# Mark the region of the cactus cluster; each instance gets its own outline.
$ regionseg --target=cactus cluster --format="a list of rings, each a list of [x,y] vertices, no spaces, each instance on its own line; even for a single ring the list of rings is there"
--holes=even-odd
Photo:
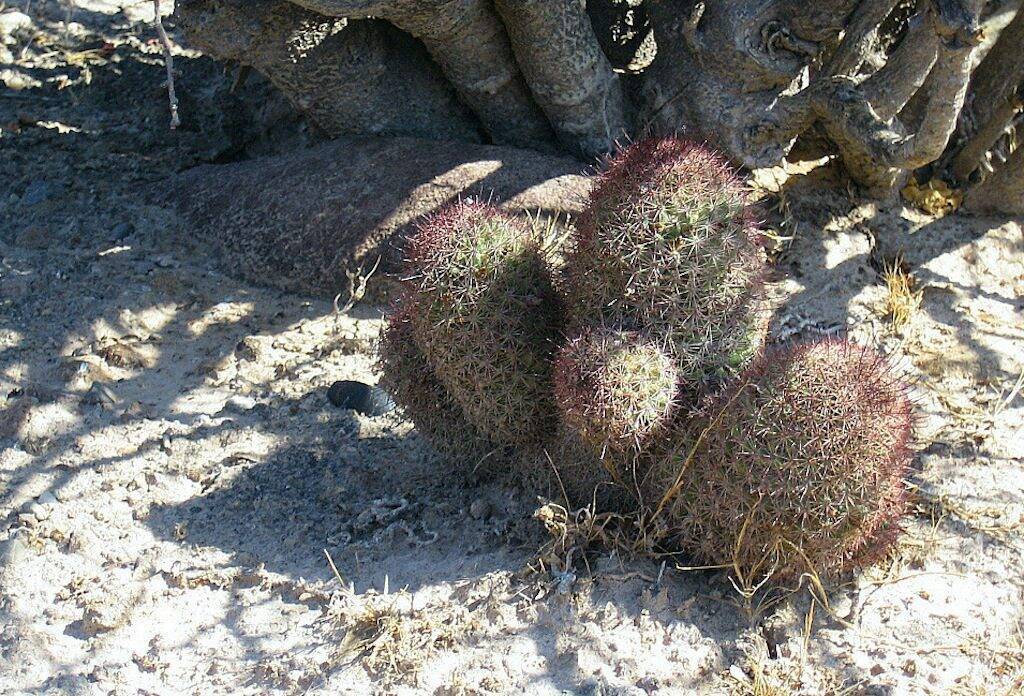
[[[624,150],[600,176],[587,209],[563,249],[552,249],[529,225],[480,203],[458,203],[426,221],[410,246],[404,294],[381,340],[383,382],[442,456],[478,467],[517,472],[525,481],[550,468],[570,504],[619,511],[642,511],[669,547],[706,564],[727,567],[745,583],[789,579],[807,571],[826,576],[868,562],[892,544],[903,508],[911,414],[905,387],[877,353],[842,340],[766,346],[768,310],[761,286],[767,268],[755,216],[744,184],[722,158],[705,147],[672,138],[639,143]]]

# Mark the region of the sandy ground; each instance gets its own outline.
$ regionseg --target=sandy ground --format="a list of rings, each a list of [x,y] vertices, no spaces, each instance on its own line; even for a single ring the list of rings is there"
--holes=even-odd
[[[372,418],[334,407],[325,394],[336,379],[375,381],[373,349],[383,310],[365,304],[339,315],[328,301],[257,288],[231,279],[231,259],[210,258],[171,211],[146,205],[143,192],[197,163],[229,161],[307,140],[291,113],[258,82],[232,97],[219,67],[194,54],[179,55],[185,126],[170,134],[147,4],[89,0],[30,3],[30,25],[9,29],[20,0],[0,15],[0,151],[0,694],[512,693],[1012,694],[1024,688],[1024,247],[1021,221],[929,217],[898,205],[859,204],[822,187],[822,178],[796,178],[770,198],[772,225],[785,237],[777,255],[777,337],[848,333],[891,351],[914,381],[920,408],[914,515],[905,520],[906,536],[889,560],[830,590],[828,610],[802,593],[769,607],[749,607],[721,574],[620,557],[605,549],[580,547],[570,568],[537,564],[548,535],[532,515],[540,503],[511,483],[468,481],[451,476],[398,413]],[[883,269],[901,255],[921,297],[904,326],[894,326]]]

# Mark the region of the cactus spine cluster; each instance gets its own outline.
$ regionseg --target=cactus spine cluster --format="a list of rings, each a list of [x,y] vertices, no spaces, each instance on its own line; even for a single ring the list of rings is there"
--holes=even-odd
[[[388,324],[382,333],[379,346],[381,376],[381,386],[388,391],[412,419],[418,431],[441,456],[451,462],[472,466],[488,458],[500,458],[502,448],[468,421],[464,413],[432,370],[415,338],[410,317],[411,303],[405,302],[389,318]]]
[[[704,147],[671,138],[641,142],[625,150],[600,178],[575,235],[575,245],[567,263],[570,313],[580,323],[599,321],[649,333],[662,341],[678,365],[680,378],[696,386],[736,372],[753,356],[764,337],[760,288],[766,265],[747,191],[723,158]]]
[[[567,341],[555,360],[554,385],[557,405],[564,421],[595,449],[616,451],[640,450],[650,437],[669,424],[677,394],[678,377],[675,363],[659,344],[636,332],[597,327],[585,329],[582,333]]]
[[[408,299],[413,334],[429,365],[470,423],[499,443],[525,446],[544,439],[554,426],[551,380],[551,358],[559,323],[559,306],[549,268],[541,253],[539,242],[528,225],[487,205],[471,202],[454,205],[434,217],[415,238],[410,257],[412,290]]]
[[[427,220],[411,245],[405,295],[381,342],[385,384],[440,454],[478,466],[486,461],[527,478],[551,467],[571,504],[618,510],[641,509],[664,535],[664,544],[706,563],[728,567],[744,581],[782,580],[810,570],[824,576],[866,563],[891,545],[902,509],[911,415],[905,388],[877,353],[840,340],[766,347],[768,311],[761,287],[766,267],[755,218],[743,183],[720,157],[702,146],[671,138],[632,145],[619,155],[602,175],[566,250],[550,250],[529,226],[486,205],[462,202]]]
[[[676,484],[678,491],[665,510],[676,544],[694,554],[700,563],[727,566],[753,587],[766,578],[783,580],[807,572],[826,576],[874,560],[891,542],[904,508],[904,478],[908,469],[911,409],[905,385],[893,375],[891,367],[874,351],[844,340],[822,341],[771,348],[724,391],[708,399],[699,413],[677,436],[679,443],[672,455],[660,463],[658,492]]]

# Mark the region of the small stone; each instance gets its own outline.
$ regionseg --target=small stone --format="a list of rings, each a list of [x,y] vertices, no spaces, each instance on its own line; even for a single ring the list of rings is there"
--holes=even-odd
[[[81,625],[83,633],[88,636],[93,636],[115,630],[125,623],[128,613],[128,608],[121,597],[114,595],[104,599],[104,603],[95,605],[87,608],[83,616]]]
[[[111,237],[116,240],[121,241],[135,231],[130,222],[120,222],[111,229]]]
[[[884,672],[884,668],[881,664],[876,664],[871,667],[870,672],[871,676],[878,676]]]
[[[747,683],[749,680],[746,674],[742,668],[738,664],[733,664],[729,669],[730,676],[731,676],[737,681],[743,683]]]
[[[239,395],[233,395],[225,401],[224,411],[232,411],[238,413],[244,413],[252,410],[257,406],[257,402],[255,398],[249,396]]]
[[[90,405],[98,405],[108,410],[112,410],[121,401],[110,388],[98,382],[94,382],[92,386],[83,396],[83,402]]]
[[[22,204],[29,206],[35,206],[46,201],[51,196],[51,187],[48,182],[41,180],[34,180],[27,187],[21,199]]]
[[[840,593],[830,600],[830,604],[833,614],[838,617],[844,619],[848,619],[853,611],[853,593],[847,592]]]
[[[909,677],[913,677],[916,675],[917,667],[916,663],[913,659],[909,659],[902,665],[903,672]]]
[[[7,43],[14,39],[16,34],[24,32],[31,32],[33,29],[33,22],[30,16],[22,12],[16,11],[6,11],[0,14],[0,43]]]
[[[360,382],[346,380],[336,382],[328,389],[327,396],[330,403],[336,407],[355,411],[365,416],[382,416],[395,408],[395,404],[389,395],[380,388]]]
[[[470,506],[470,515],[475,519],[479,520],[488,517],[491,512],[491,504],[487,501],[479,497],[478,499],[474,500]]]
[[[54,505],[58,503],[57,499],[53,493],[48,490],[39,496],[38,501],[41,505]]]
[[[28,506],[28,510],[37,520],[44,521],[50,517],[50,511],[44,506],[37,502],[34,502]]]
[[[39,521],[35,515],[29,512],[25,513],[20,513],[18,516],[19,521],[25,526],[32,527],[36,525]]]
[[[52,236],[46,228],[35,225],[31,225],[23,229],[16,239],[16,245],[23,247],[41,249],[49,247],[52,240]]]
[[[235,354],[241,360],[252,361],[256,361],[260,358],[261,348],[259,339],[249,336],[242,339],[235,347]]]

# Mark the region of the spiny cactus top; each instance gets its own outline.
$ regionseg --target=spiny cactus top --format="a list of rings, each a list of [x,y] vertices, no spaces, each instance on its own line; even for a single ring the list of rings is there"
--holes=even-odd
[[[659,494],[673,496],[666,511],[680,546],[695,553],[702,562],[725,565],[755,584],[767,577],[788,578],[808,570],[824,575],[869,562],[885,552],[893,539],[903,510],[911,425],[911,407],[906,387],[882,356],[868,348],[838,339],[773,348],[755,362],[735,383],[708,404],[703,418],[693,421],[673,460],[664,464]]]
[[[682,379],[698,382],[732,373],[743,366],[762,343],[764,328],[759,291],[766,266],[746,188],[722,157],[705,147],[674,138],[639,142],[620,153],[599,180],[586,213],[582,216],[567,266],[570,312],[577,323],[602,321],[644,331],[661,338],[677,362]]]
[[[666,428],[676,405],[678,376],[674,363],[658,344],[639,333],[599,327],[586,329],[582,334],[569,340],[556,359],[554,375],[555,395],[561,413],[567,424],[577,430],[581,437],[598,451],[639,451],[653,436]]]
[[[560,305],[536,236],[527,224],[481,203],[465,202],[451,206],[424,222],[409,248],[410,315],[417,342],[442,384],[474,426],[501,444],[536,445],[555,429],[550,379],[551,357],[560,324]]]

